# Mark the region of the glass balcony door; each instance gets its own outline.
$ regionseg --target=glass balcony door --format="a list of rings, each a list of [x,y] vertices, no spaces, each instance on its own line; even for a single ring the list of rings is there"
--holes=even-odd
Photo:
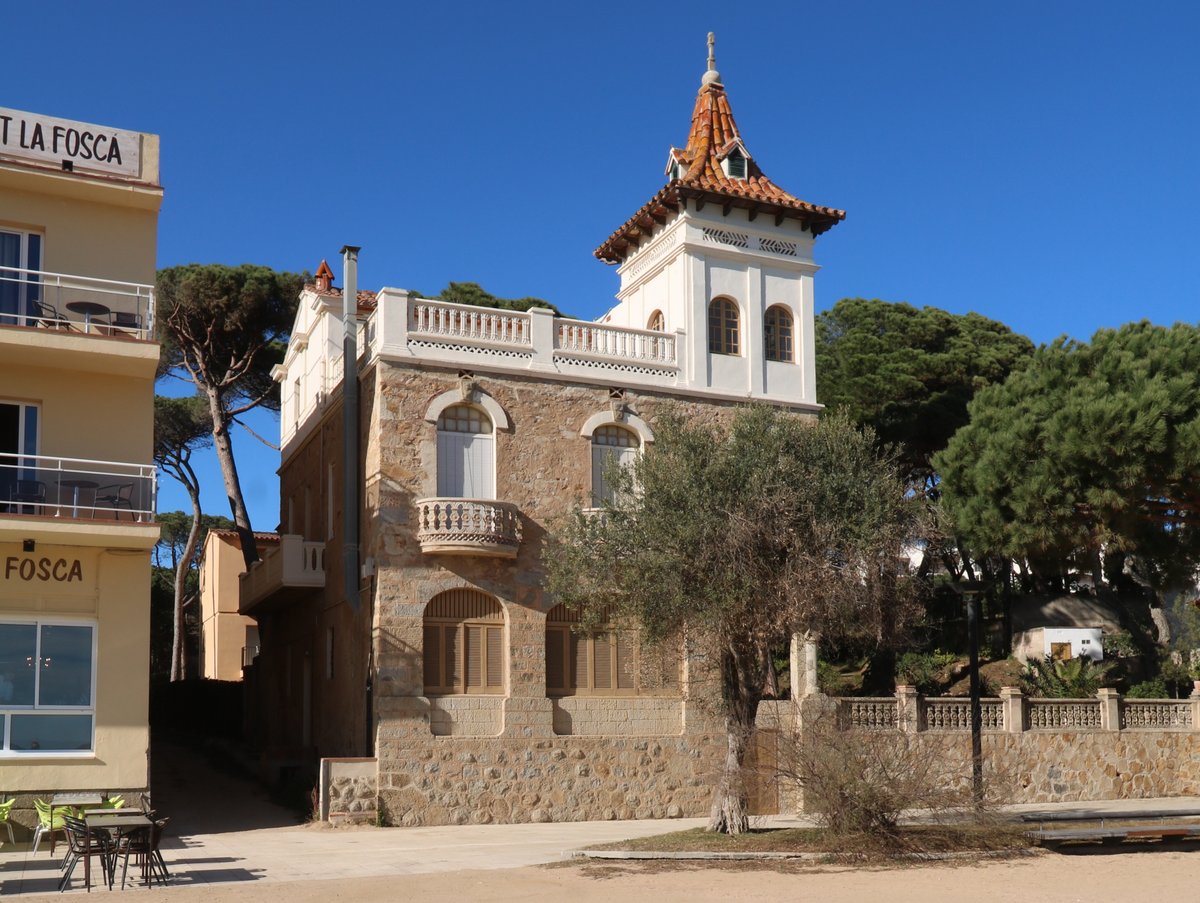
[[[42,316],[36,304],[41,300],[40,277],[19,271],[28,270],[38,271],[42,269],[42,237],[34,233],[0,230],[0,325],[32,325],[31,319]]]

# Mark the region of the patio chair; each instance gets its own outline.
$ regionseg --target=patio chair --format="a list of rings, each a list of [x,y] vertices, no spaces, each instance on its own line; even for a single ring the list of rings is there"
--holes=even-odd
[[[9,501],[15,504],[11,507],[17,508],[18,514],[20,506],[30,505],[40,508],[46,504],[46,484],[40,480],[22,479],[16,479],[12,485],[9,495]],[[41,513],[37,511],[33,513]]]
[[[130,511],[131,519],[133,519],[131,498],[133,489],[133,483],[120,483],[101,486],[95,490],[94,503],[92,510],[92,517],[95,518],[96,508],[113,509],[115,518],[119,520],[119,514],[122,507]]]
[[[37,301],[31,301],[32,305],[38,318],[38,325],[45,328],[67,330],[71,328],[70,321],[63,315],[53,305]]]
[[[170,876],[160,850],[160,842],[169,818],[155,820],[151,827],[131,832],[122,839],[116,854],[122,857],[122,875],[121,888],[125,886],[129,855],[133,854],[136,866],[140,866],[144,883],[151,884],[155,879],[164,884]]]
[[[64,815],[64,824],[68,847],[68,853],[63,865],[64,873],[59,883],[58,890],[63,891],[68,886],[74,869],[81,858],[84,864],[85,889],[90,892],[91,858],[100,857],[102,876],[111,888],[111,880],[108,880],[110,863],[110,847],[106,838],[90,832],[85,822],[71,815]]]
[[[129,337],[135,337],[142,327],[140,316],[136,313],[121,311],[113,311],[111,315],[111,323],[107,330],[108,334]]]
[[[125,807],[126,803],[122,796],[118,795],[117,796],[107,797],[103,798],[100,804],[100,808],[105,809],[121,809]]]
[[[65,817],[73,811],[67,806],[51,807],[50,803],[40,799],[35,799],[35,807],[38,817],[38,824],[35,830],[31,852],[35,854],[43,836],[48,834],[50,838],[50,855],[53,856],[55,848],[55,834],[62,832],[65,838]]]
[[[7,829],[8,839],[10,844],[15,844],[15,841],[12,824],[10,819],[12,810],[15,802],[15,798],[0,804],[0,824],[3,824]]]

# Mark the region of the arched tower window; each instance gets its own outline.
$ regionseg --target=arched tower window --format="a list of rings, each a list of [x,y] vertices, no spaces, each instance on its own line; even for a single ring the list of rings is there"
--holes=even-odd
[[[665,321],[664,316],[661,310],[655,310],[649,317],[646,328],[650,331],[665,332]]]
[[[441,497],[495,499],[494,426],[488,415],[481,409],[468,404],[455,404],[443,410],[437,419],[437,495]]]
[[[740,355],[739,316],[738,307],[732,300],[720,296],[709,304],[709,353],[732,355]]]
[[[501,606],[495,598],[476,590],[463,588],[445,591],[435,596],[426,607],[423,620],[423,664],[425,695],[478,694],[501,694],[504,690],[504,618]]]
[[[598,426],[592,434],[592,480],[593,504],[598,507],[605,501],[612,502],[616,501],[616,488],[610,485],[605,475],[608,468],[614,463],[621,469],[632,465],[637,455],[641,445],[639,438],[632,430],[613,424]]]
[[[778,304],[767,308],[764,320],[764,343],[767,360],[790,362],[794,361],[793,338],[793,317],[788,309]]]

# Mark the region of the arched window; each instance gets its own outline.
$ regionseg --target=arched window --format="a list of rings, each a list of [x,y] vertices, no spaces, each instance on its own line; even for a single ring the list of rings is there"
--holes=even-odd
[[[784,307],[777,305],[767,308],[764,321],[764,341],[767,360],[793,362],[793,319],[790,311]]]
[[[655,310],[650,316],[647,323],[647,331],[665,332],[665,321],[664,316],[661,310]]]
[[[720,297],[711,302],[709,308],[709,353],[732,355],[740,355],[739,316],[737,305],[731,299]]]
[[[474,694],[502,694],[504,689],[504,616],[499,602],[491,596],[472,589],[456,589],[439,593],[426,606],[423,623],[423,662],[425,695]]]
[[[605,475],[612,462],[622,468],[632,465],[640,448],[640,440],[634,432],[622,426],[608,424],[596,428],[592,434],[592,488],[594,506],[599,507],[604,501],[613,502],[617,500],[616,488],[610,485]]]
[[[465,404],[457,404],[444,409],[437,419],[437,495],[441,497],[495,499],[494,432],[493,423],[486,413],[479,408]]]

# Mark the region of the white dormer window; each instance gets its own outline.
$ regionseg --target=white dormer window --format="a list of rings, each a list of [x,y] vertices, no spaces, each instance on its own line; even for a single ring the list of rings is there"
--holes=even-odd
[[[669,172],[670,179],[677,180],[682,177],[682,168],[678,162],[671,164]]]
[[[739,149],[736,148],[726,156],[722,162],[722,167],[726,176],[732,179],[743,180],[747,179],[747,162],[746,158]]]

